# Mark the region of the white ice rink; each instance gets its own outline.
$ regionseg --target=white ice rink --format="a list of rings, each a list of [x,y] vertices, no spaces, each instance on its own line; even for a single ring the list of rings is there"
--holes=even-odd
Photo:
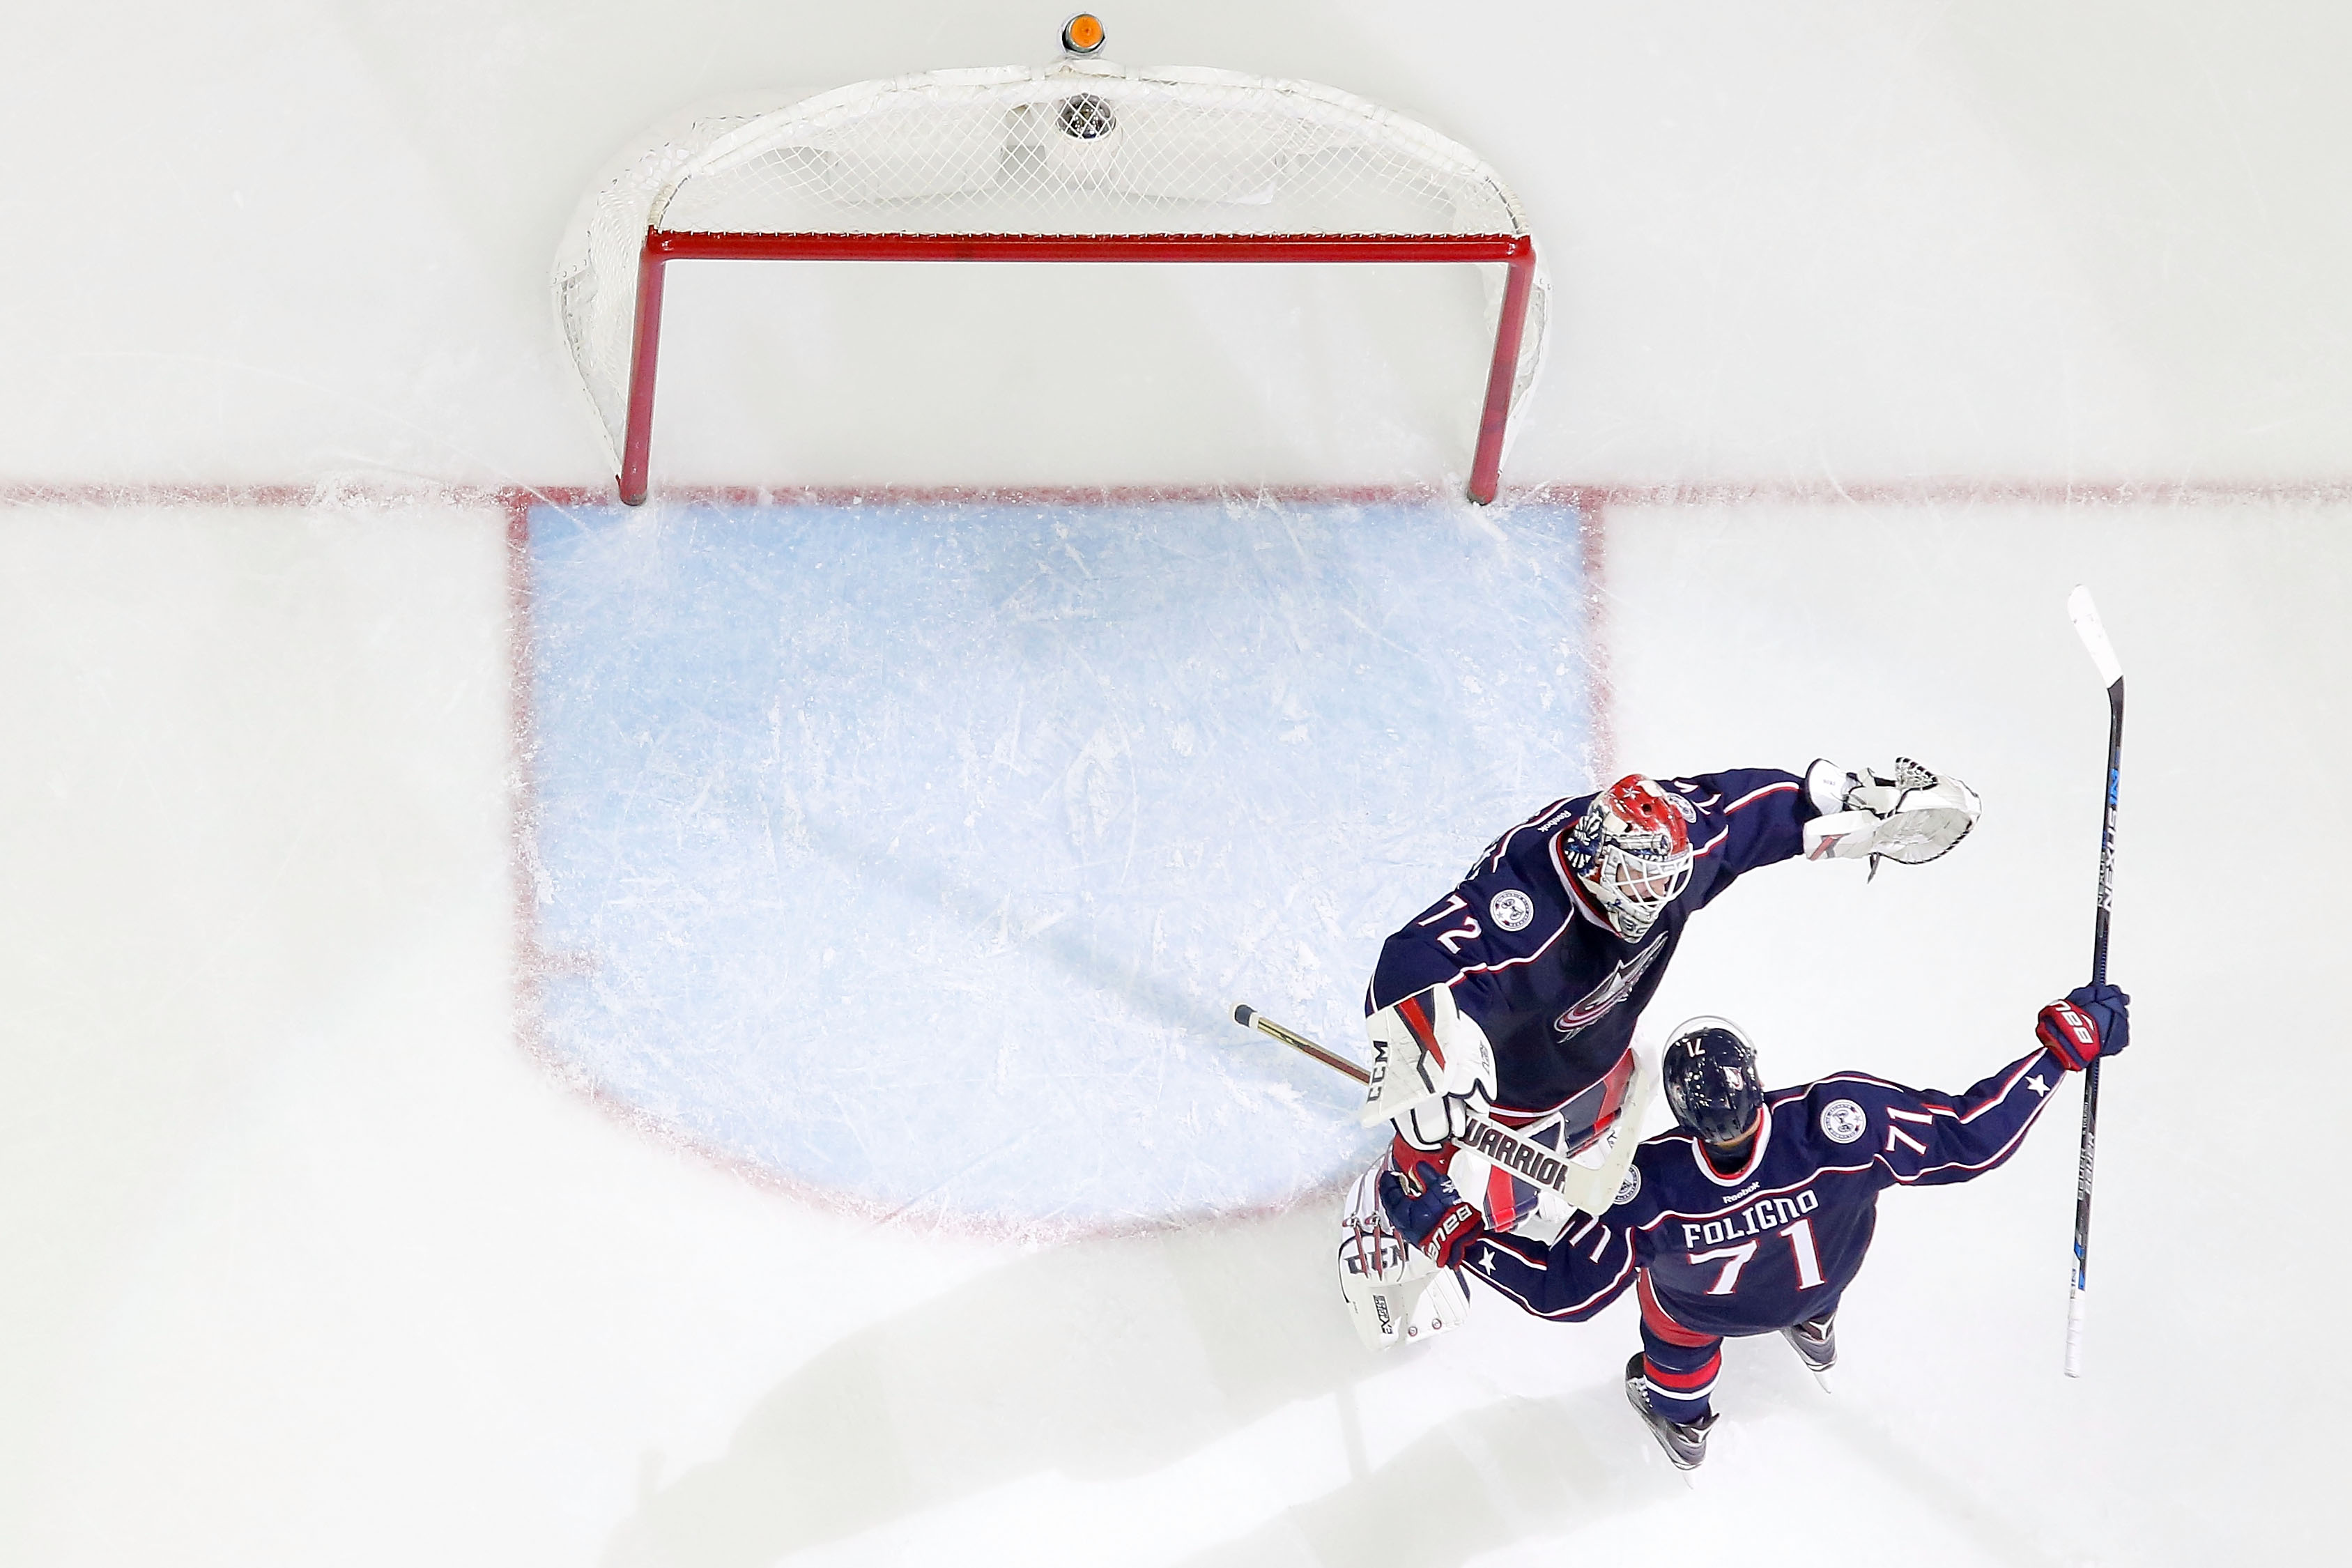
[[[1315,513],[1291,537],[1414,543],[1298,554],[1292,639],[1232,633],[1236,687],[1290,722],[1230,743],[1250,766],[1318,725],[1286,804],[1417,825],[1397,857],[1457,867],[1524,804],[1590,786],[1595,771],[1920,757],[1979,787],[1988,814],[1964,850],[1930,868],[1771,868],[1706,913],[1648,1017],[1733,1013],[1784,1082],[1849,1066],[1953,1089],[2021,1050],[2032,1011],[2087,967],[2105,710],[2063,604],[2089,583],[2130,674],[2113,973],[2136,994],[2136,1049],[2105,1076],[2086,1378],[2060,1375],[2075,1142],[2073,1089],[2009,1167],[1969,1187],[1892,1194],[1843,1318],[1839,1392],[1819,1393],[1776,1339],[1730,1345],[1705,1487],[1686,1489],[1623,1407],[1633,1309],[1559,1328],[1482,1297],[1465,1332],[1383,1358],[1359,1350],[1325,1270],[1328,1200],[1282,1206],[1311,1170],[1204,1197],[1245,1215],[1071,1240],[898,1202],[813,1202],[825,1173],[761,1163],[761,1117],[721,1078],[699,1086],[751,1130],[733,1141],[607,1093],[547,1041],[550,931],[515,826],[553,777],[520,765],[517,730],[554,711],[530,649],[562,622],[509,539],[528,491],[609,484],[544,298],[560,225],[610,153],[679,105],[765,88],[779,101],[876,75],[1045,58],[1064,12],[1014,4],[351,5],[247,0],[224,11],[107,4],[13,19],[0,447],[0,1561],[12,1564],[518,1564],[1523,1565],[1706,1554],[1760,1563],[2193,1564],[2332,1561],[2343,1404],[2329,1177],[2352,1085],[2336,999],[2352,540],[2352,211],[2340,195],[2352,20],[2321,4],[1530,5],[1137,4],[1107,13],[1113,56],[1324,80],[1420,118],[1496,163],[1528,205],[1556,291],[1552,354],[1489,511],[1454,503],[1484,365],[1467,278],[979,268],[711,275],[677,287],[655,481],[852,491],[1226,487],[1238,510],[1202,513],[1202,560],[1253,549],[1258,490],[1392,493],[1358,535]],[[1571,723],[1493,743],[1493,714],[1417,696],[1406,713],[1294,658],[1470,551],[1533,551],[1581,585],[1556,623],[1518,582],[1447,607],[1486,672],[1534,679],[1525,642],[1558,637],[1591,678]],[[1053,908],[1087,868],[983,832],[941,873],[1042,866],[1025,924],[938,893],[928,919],[977,944],[951,983],[975,1016],[1071,967]],[[919,1066],[922,1007],[877,988],[872,1092],[951,1136],[962,1090]],[[1265,1005],[1337,1006],[1377,946],[1335,918],[1268,961]],[[872,617],[939,664],[946,711],[985,704],[951,602],[905,597]],[[1194,539],[1182,509],[1068,507],[1074,561]],[[1188,805],[1188,843],[1244,842],[1270,820],[1242,769]],[[1210,1018],[1186,1093],[1292,1072]],[[1158,969],[1145,940],[1105,971],[1167,1009],[1232,971]],[[1299,881],[1348,889],[1365,864],[1341,831],[1302,844]],[[1068,712],[1099,727],[1168,644],[1147,640]],[[946,500],[946,526],[1015,554],[1004,504]],[[883,575],[797,590],[856,631]],[[873,661],[806,694],[802,718],[853,715]],[[829,873],[851,884],[875,841],[847,805]],[[1213,937],[1218,895],[1155,883]],[[870,947],[884,920],[853,897],[841,918]],[[1350,772],[1419,744],[1429,771]]]

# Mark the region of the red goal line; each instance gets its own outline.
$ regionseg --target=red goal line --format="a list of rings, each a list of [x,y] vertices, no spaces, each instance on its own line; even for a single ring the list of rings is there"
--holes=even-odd
[[[1979,504],[2071,508],[2352,505],[2352,479],[2081,480],[1958,477],[1885,480],[1703,480],[1657,484],[1554,480],[1498,486],[1496,504],[1566,505],[1591,515],[1626,508],[1738,509],[1769,506],[1835,506],[1900,509]],[[1312,505],[1440,504],[1459,495],[1429,484],[1021,485],[679,485],[664,487],[659,499],[669,503],[748,506],[940,505],[965,503],[1090,506],[1251,502]],[[326,479],[310,482],[0,481],[0,505],[89,508],[287,508],[328,505],[345,500],[380,506],[405,501],[490,508],[514,515],[537,505],[578,509],[620,503],[611,484],[356,483]]]

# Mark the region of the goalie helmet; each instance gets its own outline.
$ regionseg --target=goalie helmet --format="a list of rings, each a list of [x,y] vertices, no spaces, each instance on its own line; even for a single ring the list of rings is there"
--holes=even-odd
[[[1563,859],[1621,939],[1633,943],[1645,936],[1664,910],[1689,884],[1693,860],[1688,837],[1688,808],[1645,776],[1629,775],[1593,797],[1563,844]]]
[[[1693,1018],[1675,1030],[1663,1056],[1662,1075],[1664,1095],[1678,1124],[1713,1145],[1737,1143],[1752,1131],[1764,1100],[1754,1047],[1736,1025],[1717,1016]]]

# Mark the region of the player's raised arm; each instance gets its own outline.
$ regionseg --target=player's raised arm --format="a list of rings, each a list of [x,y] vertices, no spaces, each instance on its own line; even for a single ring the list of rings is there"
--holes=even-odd
[[[2084,985],[2042,1008],[2036,1021],[2040,1047],[1956,1096],[1876,1083],[1855,1094],[1868,1108],[1874,1156],[1895,1184],[1906,1185],[1947,1184],[1969,1180],[2004,1163],[2021,1143],[2064,1073],[2121,1052],[2129,1042],[2128,995],[2111,984]]]
[[[1917,864],[1946,853],[1969,833],[1980,811],[1976,794],[1959,780],[1937,775],[1908,759],[1897,758],[1889,773],[1817,759],[1802,775],[1769,768],[1736,769],[1661,781],[1663,792],[1687,820],[1691,849],[1700,874],[1694,880],[1695,900],[1703,906],[1748,870],[1801,856],[1810,859],[1860,858]]]
[[[1816,814],[1803,777],[1780,769],[1743,768],[1662,780],[1657,786],[1688,822],[1687,836],[1695,864],[1697,902],[1705,904],[1740,874],[1802,854],[1804,825]]]

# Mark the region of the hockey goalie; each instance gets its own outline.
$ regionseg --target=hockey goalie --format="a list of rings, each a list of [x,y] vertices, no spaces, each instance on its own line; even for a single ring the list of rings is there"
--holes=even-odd
[[[1373,1056],[1362,1121],[1391,1126],[1390,1149],[1351,1190],[1340,1220],[1337,1261],[1343,1295],[1364,1342],[1376,1347],[1405,1342],[1459,1324],[1467,1313],[1459,1281],[1399,1239],[1378,1199],[1379,1176],[1391,1170],[1409,1194],[1444,1178],[1475,1205],[1481,1228],[1549,1245],[1575,1215],[1602,1213],[1617,1197],[1653,1077],[1632,1048],[1636,1022],[1663,979],[1689,920],[1747,872],[1790,858],[1921,864],[1944,856],[1970,832],[1981,807],[1972,789],[1904,758],[1885,773],[1816,760],[1802,774],[1759,767],[1663,779],[1631,774],[1595,794],[1558,800],[1495,838],[1454,887],[1386,940],[1369,984],[1365,1007]]]

